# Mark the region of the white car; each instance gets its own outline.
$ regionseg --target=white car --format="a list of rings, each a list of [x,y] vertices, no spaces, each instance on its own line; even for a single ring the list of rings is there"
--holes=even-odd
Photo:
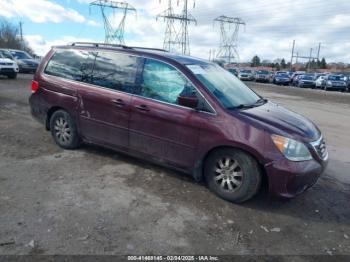
[[[11,79],[15,79],[17,76],[18,71],[19,73],[19,69],[18,65],[12,56],[10,52],[4,49],[0,49],[0,75],[4,75]]]
[[[325,86],[326,80],[327,77],[322,75],[320,76],[316,79],[315,84],[316,88],[323,88]]]

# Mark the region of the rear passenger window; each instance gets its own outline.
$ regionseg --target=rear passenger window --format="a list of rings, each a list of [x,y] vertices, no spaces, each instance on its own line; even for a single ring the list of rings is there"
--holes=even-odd
[[[90,81],[93,66],[94,58],[91,52],[79,50],[58,50],[53,56],[49,62],[45,70],[45,73],[51,75],[61,77],[72,80],[86,82]]]
[[[91,83],[95,85],[101,86],[107,88],[126,92],[131,93],[134,91],[138,66],[141,60],[141,58],[124,54],[112,52],[98,52],[95,62],[92,79]]]

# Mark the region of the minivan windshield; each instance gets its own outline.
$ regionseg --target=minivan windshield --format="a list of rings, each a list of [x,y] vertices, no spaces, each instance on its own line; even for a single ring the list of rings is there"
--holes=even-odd
[[[259,96],[249,88],[235,76],[217,65],[211,64],[199,64],[195,65],[186,65],[195,75],[201,82],[219,101],[225,108],[230,109],[248,108],[258,106],[266,102],[266,101]]]

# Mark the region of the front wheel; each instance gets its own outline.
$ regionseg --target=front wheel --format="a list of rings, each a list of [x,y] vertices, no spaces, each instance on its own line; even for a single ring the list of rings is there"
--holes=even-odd
[[[58,110],[53,113],[50,120],[50,130],[56,144],[65,149],[74,149],[78,147],[80,141],[76,125],[69,113],[63,110]]]
[[[240,203],[246,201],[254,196],[260,189],[262,177],[261,171],[256,160],[245,152],[235,149],[230,149],[227,148],[214,151],[207,159],[205,163],[204,175],[209,188],[212,191],[223,199],[236,203]]]

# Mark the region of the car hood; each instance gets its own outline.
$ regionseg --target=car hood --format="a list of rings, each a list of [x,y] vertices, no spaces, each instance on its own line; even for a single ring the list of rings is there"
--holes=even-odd
[[[16,63],[14,61],[8,58],[0,58],[0,62],[9,63]]]
[[[261,106],[255,107],[250,109],[242,110],[238,111],[240,116],[245,118],[251,122],[251,123],[263,128],[272,134],[276,134],[281,135],[288,137],[293,138],[300,141],[309,142],[314,141],[318,139],[320,135],[320,131],[311,121],[304,117],[281,106],[271,102],[267,102],[267,103]]]
[[[28,64],[39,64],[39,62],[37,60],[33,59],[21,59],[18,61]]]

